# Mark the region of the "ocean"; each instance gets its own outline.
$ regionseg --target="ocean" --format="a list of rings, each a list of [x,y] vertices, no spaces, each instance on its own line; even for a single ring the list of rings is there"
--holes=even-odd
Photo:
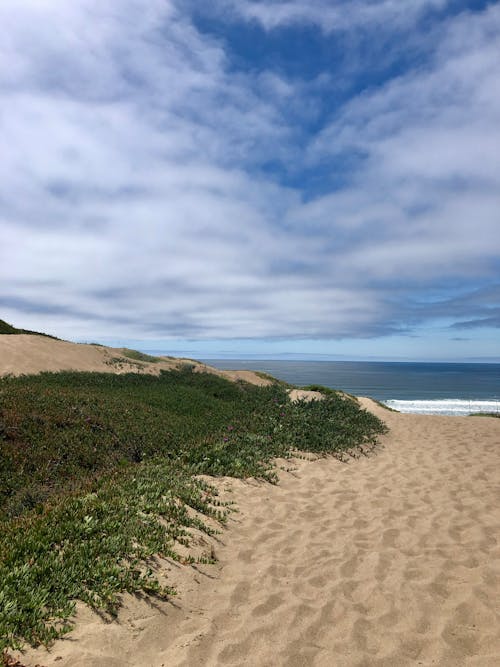
[[[285,381],[299,385],[320,384],[357,395],[374,398],[401,412],[452,415],[465,415],[475,412],[491,412],[500,413],[500,364],[478,363],[430,363],[386,362],[322,361],[231,360],[206,359],[206,363],[222,369],[250,369],[263,371]]]

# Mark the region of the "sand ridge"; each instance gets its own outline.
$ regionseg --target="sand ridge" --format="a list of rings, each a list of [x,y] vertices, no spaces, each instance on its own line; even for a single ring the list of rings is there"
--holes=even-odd
[[[391,429],[376,454],[344,464],[332,458],[294,461],[294,470],[281,472],[279,485],[227,479],[218,481],[240,508],[214,547],[220,562],[214,566],[183,567],[164,563],[171,580],[179,583],[179,595],[170,603],[155,604],[127,597],[117,623],[107,624],[89,610],[81,610],[77,628],[69,639],[56,642],[49,654],[44,649],[28,652],[25,663],[79,667],[95,666],[152,667],[237,665],[299,667],[356,667],[428,665],[492,667],[500,663],[500,420],[486,418],[435,417],[390,413],[364,398],[362,403],[383,418]]]
[[[118,374],[135,373],[158,375],[160,371],[176,369],[187,364],[196,372],[209,372],[234,381],[240,380],[261,386],[270,384],[271,381],[252,371],[224,371],[191,359],[168,357],[160,357],[161,361],[151,362],[132,359],[126,356],[123,348],[114,348],[96,344],[74,343],[37,335],[19,334],[15,335],[0,335],[0,376],[9,375],[37,374],[46,371],[64,371],[71,370],[95,372],[106,372]]]

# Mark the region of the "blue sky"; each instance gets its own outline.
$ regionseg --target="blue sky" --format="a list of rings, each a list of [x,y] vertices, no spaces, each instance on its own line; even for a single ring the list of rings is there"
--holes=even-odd
[[[3,152],[0,161],[0,317],[21,327],[43,330],[71,340],[94,341],[202,357],[307,355],[351,359],[500,360],[500,2],[452,0],[214,0],[208,4],[192,1],[3,0],[0,6],[0,138]]]

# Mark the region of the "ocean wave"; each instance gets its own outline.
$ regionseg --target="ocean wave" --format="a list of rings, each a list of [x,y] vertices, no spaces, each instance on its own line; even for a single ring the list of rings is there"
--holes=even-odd
[[[496,414],[500,414],[500,399],[486,399],[482,400],[466,399],[444,399],[422,400],[404,400],[395,399],[391,400],[384,400],[383,403],[389,407],[403,413],[464,416],[472,413],[483,412],[491,412]]]

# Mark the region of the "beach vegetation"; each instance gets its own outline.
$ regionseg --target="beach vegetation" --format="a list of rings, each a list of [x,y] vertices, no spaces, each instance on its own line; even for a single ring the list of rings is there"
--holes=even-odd
[[[323,385],[317,384],[310,384],[301,387],[302,390],[319,392],[325,395],[332,395],[339,392],[331,388]]]
[[[59,340],[54,336],[47,334],[29,330],[17,328],[13,326],[5,321],[0,319],[0,335],[15,335],[24,334],[37,335]]]
[[[261,371],[253,371],[257,377],[268,381],[274,384],[289,388],[292,388],[293,385],[283,380],[277,378],[268,373]]]
[[[318,392],[326,396],[338,395],[347,397],[356,402],[358,402],[357,397],[344,391],[335,389],[319,384],[311,384],[300,387],[302,390]]]
[[[472,417],[487,417],[500,418],[500,413],[498,412],[478,412],[474,413],[470,413],[469,416]]]
[[[126,348],[122,348],[121,351],[124,356],[132,360],[150,363],[157,363],[163,360],[161,357],[154,356],[135,350]]]
[[[111,615],[116,613],[122,592],[162,596],[173,595],[172,589],[158,580],[151,563],[154,555],[190,562],[193,558],[180,555],[179,545],[189,547],[192,528],[211,534],[217,524],[223,525],[229,508],[219,500],[215,488],[201,479],[199,475],[251,477],[277,482],[275,458],[289,458],[300,450],[343,457],[354,450],[366,453],[385,429],[382,422],[342,394],[332,394],[319,401],[291,403],[286,388],[278,384],[260,387],[243,382],[232,382],[212,373],[195,373],[188,365],[179,369],[154,375],[66,372],[2,378],[0,388],[0,652],[30,644],[46,644],[71,630],[77,600]],[[202,562],[212,562],[214,555],[207,555]]]

